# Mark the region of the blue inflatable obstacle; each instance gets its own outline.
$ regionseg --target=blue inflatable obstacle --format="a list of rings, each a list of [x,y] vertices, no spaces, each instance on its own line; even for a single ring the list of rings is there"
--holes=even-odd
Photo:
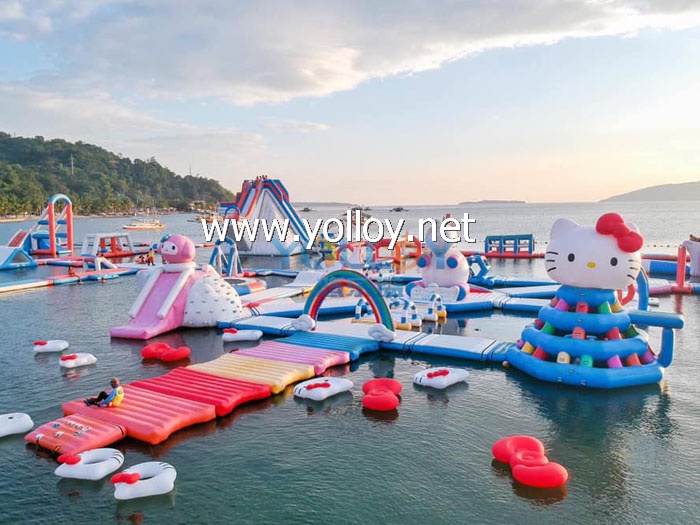
[[[518,344],[507,351],[506,360],[513,366],[541,380],[580,386],[599,388],[615,388],[657,383],[663,378],[664,371],[673,360],[674,329],[683,328],[683,316],[667,313],[623,310],[615,291],[575,287],[562,285],[551,303],[541,309],[534,324],[526,327]],[[657,355],[652,349],[646,332],[636,327],[634,323],[662,328],[661,352]]]

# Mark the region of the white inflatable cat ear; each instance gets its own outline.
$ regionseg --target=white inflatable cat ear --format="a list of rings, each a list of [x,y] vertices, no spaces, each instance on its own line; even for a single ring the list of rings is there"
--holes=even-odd
[[[579,225],[573,221],[569,219],[563,218],[558,218],[554,223],[552,227],[550,237],[555,238],[567,234],[578,227]]]

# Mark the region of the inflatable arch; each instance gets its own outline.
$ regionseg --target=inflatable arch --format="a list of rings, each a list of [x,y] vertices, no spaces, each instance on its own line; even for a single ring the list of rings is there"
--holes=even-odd
[[[358,291],[371,307],[376,320],[390,330],[394,331],[394,323],[388,306],[377,286],[362,274],[351,270],[342,269],[329,273],[320,279],[311,292],[305,304],[303,313],[308,315],[316,321],[321,303],[330,292],[341,287],[348,287]]]

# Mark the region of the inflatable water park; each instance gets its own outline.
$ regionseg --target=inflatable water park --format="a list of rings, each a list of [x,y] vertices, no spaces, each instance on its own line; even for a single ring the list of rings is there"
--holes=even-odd
[[[616,212],[601,214],[593,224],[579,224],[565,217],[554,220],[545,250],[538,254],[532,235],[488,236],[483,252],[466,252],[448,238],[386,250],[388,243],[316,244],[319,263],[309,270],[245,268],[251,254],[289,256],[302,252],[305,241],[282,240],[278,245],[234,242],[229,236],[204,248],[187,235],[167,233],[146,247],[158,255],[158,265],[123,261],[144,254],[127,233],[87,233],[75,255],[70,199],[60,195],[50,201],[34,228],[18,231],[0,252],[8,271],[52,265],[71,269],[70,275],[35,281],[2,282],[4,289],[16,291],[59,283],[63,280],[107,279],[109,275],[137,274],[130,304],[110,304],[115,322],[108,331],[112,344],[130,345],[142,360],[144,373],[112,380],[113,389],[90,401],[92,393],[81,388],[79,377],[104,366],[99,349],[82,348],[69,334],[33,341],[36,359],[55,359],[60,369],[78,379],[71,398],[60,400],[60,413],[33,415],[18,408],[0,417],[0,436],[22,436],[27,448],[55,460],[55,477],[94,483],[109,477],[117,501],[163,496],[176,490],[184,467],[155,458],[135,464],[124,451],[124,442],[162,447],[190,429],[221,424],[246,408],[291,396],[312,415],[318,407],[355,407],[371,422],[397,421],[409,386],[430,399],[448,399],[451,392],[477,388],[484,369],[496,371],[509,381],[529,381],[579,392],[605,392],[612,396],[664,383],[675,356],[676,336],[685,326],[683,314],[655,309],[653,300],[660,295],[698,293],[699,287],[689,279],[699,275],[700,242],[682,241],[675,257],[655,258],[643,254],[643,233]],[[517,423],[510,435],[502,436],[483,454],[519,486],[561,494],[577,477],[564,465],[554,462],[561,451],[546,452],[540,437],[518,434]],[[222,203],[222,215],[234,221],[246,218],[292,218],[300,220],[281,181],[261,177],[245,182],[234,202]],[[499,339],[476,333],[440,333],[440,326],[453,318],[462,320],[485,315],[520,323],[519,337]],[[351,373],[364,363],[380,363],[387,357],[426,361],[407,377],[378,376],[361,382]],[[489,258],[501,260],[511,257],[515,264],[542,264],[548,278],[493,275]],[[186,333],[215,333],[217,346],[207,345],[206,359],[181,342]],[[110,376],[124,375],[112,368]],[[52,206],[63,203],[60,213]]]

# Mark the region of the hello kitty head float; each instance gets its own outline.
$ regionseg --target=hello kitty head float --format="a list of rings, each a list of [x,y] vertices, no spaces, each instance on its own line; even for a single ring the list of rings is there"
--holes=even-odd
[[[161,240],[158,250],[165,262],[170,264],[179,263],[187,263],[193,261],[195,254],[195,247],[192,240],[182,235],[168,236]]]
[[[625,224],[621,216],[615,213],[609,213],[600,217],[595,226],[580,226],[569,219],[558,219],[553,225],[545,257],[546,270],[551,278],[563,284],[578,287],[618,290],[625,289],[634,282],[640,272],[641,264],[640,250],[643,244],[643,239],[634,224]]]
[[[422,282],[426,285],[434,284],[441,287],[449,287],[466,283],[469,276],[469,266],[465,257],[457,248],[456,243],[447,241],[437,234],[436,241],[432,241],[432,231],[426,235],[426,244],[432,253],[421,255],[417,262],[422,278]]]

